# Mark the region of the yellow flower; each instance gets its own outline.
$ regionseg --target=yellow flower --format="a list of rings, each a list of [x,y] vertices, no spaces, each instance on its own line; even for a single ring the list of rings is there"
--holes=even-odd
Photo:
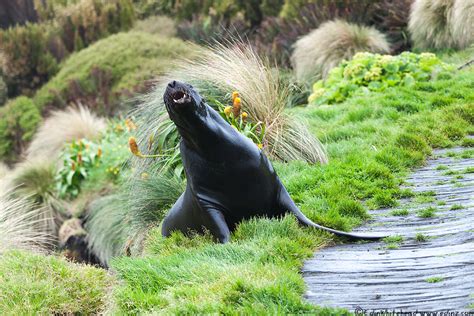
[[[127,118],[125,121],[125,126],[126,124],[127,129],[129,132],[136,129],[137,128],[133,121],[131,119]]]
[[[232,110],[232,107],[230,106],[226,106],[224,110],[225,115],[228,116],[229,116]]]
[[[235,90],[232,94],[232,100],[235,100],[239,95],[240,94],[236,91]]]
[[[262,149],[263,148],[263,144],[259,143],[258,145],[257,143],[257,147],[260,149]]]
[[[98,148],[98,150],[97,154],[98,158],[101,158],[102,154],[102,149],[100,148]]]
[[[247,112],[242,112],[241,116],[244,121],[248,116]]]
[[[233,106],[236,107],[240,107],[241,103],[241,98],[239,97],[235,97],[237,98],[233,99]]]
[[[145,180],[149,178],[149,174],[145,172],[144,171],[141,175],[141,178]]]

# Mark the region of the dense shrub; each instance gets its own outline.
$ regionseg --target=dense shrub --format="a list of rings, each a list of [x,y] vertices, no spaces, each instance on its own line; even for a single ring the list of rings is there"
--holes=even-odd
[[[24,26],[12,28],[0,32],[0,42],[6,62],[2,66],[9,89],[10,95],[27,94],[48,80],[58,69],[58,62],[63,59],[71,52],[84,48],[102,37],[128,29],[132,26],[134,19],[134,12],[130,0],[115,0],[111,1],[91,0],[82,0],[76,4],[65,7],[55,12],[55,23],[28,24]]]
[[[136,21],[134,28],[131,30],[135,31],[151,33],[151,34],[169,37],[172,37],[176,35],[176,28],[175,21],[169,17],[160,15],[151,16],[143,20]]]
[[[297,79],[301,81],[305,81],[313,79],[325,78],[331,69],[339,64],[342,60],[351,58],[355,53],[365,51],[376,53],[389,53],[389,46],[383,34],[372,28],[351,24],[341,20],[336,20],[324,23],[320,27],[297,41],[292,56],[292,61]]]
[[[22,94],[29,94],[58,70],[58,61],[53,55],[48,46],[51,32],[51,27],[43,24],[27,24],[24,26],[20,26],[0,31],[0,44],[5,62],[1,64],[2,70],[9,89],[9,94],[12,96]]]
[[[172,67],[173,61],[177,56],[190,57],[193,53],[191,48],[179,39],[161,37],[142,32],[129,32],[114,35],[100,41],[83,50],[72,55],[65,61],[57,75],[38,91],[35,97],[35,103],[40,109],[53,108],[63,108],[72,103],[82,103],[100,113],[110,114],[115,112],[122,96],[129,98],[133,92],[146,89],[152,79]]]
[[[22,24],[29,22],[34,22],[38,19],[37,13],[35,9],[35,2],[40,0],[10,0],[6,1],[0,1],[0,28],[7,28],[15,25]]]
[[[32,100],[26,97],[19,97],[8,102],[4,107],[0,108],[0,157],[10,161],[14,159],[17,153],[21,152],[24,148],[26,144],[32,137],[37,127],[41,120],[41,114],[35,106]]]
[[[7,101],[8,97],[8,89],[6,84],[3,79],[1,75],[0,76],[0,106],[1,106]]]
[[[389,87],[399,85],[412,86],[418,81],[426,81],[430,79],[434,76],[450,76],[448,72],[452,71],[452,67],[442,62],[433,54],[427,53],[417,54],[405,52],[397,56],[383,55],[364,53],[357,53],[351,61],[344,61],[336,68],[331,71],[328,78],[324,81],[320,80],[313,85],[313,93],[309,98],[309,103],[314,104],[333,103],[342,102],[347,98],[355,94],[367,93],[370,91],[382,91]]]
[[[474,37],[472,29],[474,26],[474,2],[471,0],[416,0],[411,7],[409,24],[409,28],[415,47],[421,49],[440,49],[451,48],[460,49],[465,48],[473,43]]]

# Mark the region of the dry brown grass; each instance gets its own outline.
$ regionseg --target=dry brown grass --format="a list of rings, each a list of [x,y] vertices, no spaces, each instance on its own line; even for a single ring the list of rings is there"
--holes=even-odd
[[[105,120],[96,116],[88,109],[82,106],[72,107],[65,110],[53,112],[43,123],[38,130],[33,139],[26,152],[26,158],[31,161],[38,159],[55,159],[66,143],[83,138],[92,140],[98,137],[106,128],[106,124]]]
[[[435,49],[454,48],[458,46],[457,40],[453,35],[453,27],[452,29],[454,0],[415,0],[411,7],[409,22],[409,26],[408,26],[414,46],[419,49]],[[461,2],[466,1],[470,1],[468,0],[461,0]]]
[[[235,44],[228,47],[218,43],[208,48],[194,47],[200,53],[198,57],[192,60],[179,61],[178,69],[170,73],[158,83],[155,90],[135,113],[139,120],[142,143],[157,130],[158,126],[169,124],[169,120],[163,108],[162,97],[165,85],[170,80],[174,79],[192,83],[206,98],[206,91],[214,89],[228,93],[238,91],[242,99],[242,107],[254,121],[261,121],[265,123],[266,129],[264,141],[264,149],[269,156],[282,161],[297,160],[302,160],[312,163],[327,163],[327,157],[322,145],[309,131],[306,125],[284,111],[289,95],[288,85],[279,76],[279,72],[271,68],[269,64],[263,60],[247,45]]]
[[[464,49],[474,44],[474,0],[456,0],[453,8],[452,31],[454,36],[457,41],[458,48]]]
[[[158,35],[168,37],[172,37],[176,35],[176,26],[174,20],[166,16],[161,16],[151,16],[146,19],[137,21],[132,31],[141,31],[153,34],[154,35]]]
[[[294,50],[291,59],[295,74],[299,81],[311,83],[320,78],[325,78],[330,70],[335,67],[344,59],[350,59],[356,52],[389,53],[390,48],[385,36],[374,28],[352,24],[342,20],[336,20],[323,23],[320,27],[299,39],[294,45]]]
[[[11,192],[0,192],[0,254],[11,249],[23,249],[33,251],[38,251],[43,252],[47,250],[52,240],[51,236],[45,232],[45,225],[47,225],[47,219],[44,215],[45,210],[33,203],[27,197],[17,198],[12,197]]]

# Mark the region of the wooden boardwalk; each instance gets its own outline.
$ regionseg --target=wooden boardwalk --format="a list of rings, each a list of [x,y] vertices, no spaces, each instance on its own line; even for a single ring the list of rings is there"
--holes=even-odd
[[[317,252],[314,257],[306,262],[303,268],[303,273],[307,286],[306,299],[317,305],[343,307],[353,311],[367,310],[440,311],[474,311],[474,158],[459,158],[459,153],[469,149],[455,149],[434,151],[434,158],[428,161],[426,166],[413,173],[405,184],[415,192],[431,192],[435,201],[420,204],[409,200],[401,201],[398,209],[408,209],[409,216],[392,216],[393,209],[376,210],[371,212],[373,220],[356,231],[387,231],[394,235],[402,235],[403,239],[398,249],[392,249],[384,242],[334,245]],[[420,209],[425,209],[430,206],[436,208],[435,217],[423,218],[417,214]],[[416,241],[415,236],[420,233],[428,237],[426,241]],[[458,157],[448,157],[449,152],[456,152]]]

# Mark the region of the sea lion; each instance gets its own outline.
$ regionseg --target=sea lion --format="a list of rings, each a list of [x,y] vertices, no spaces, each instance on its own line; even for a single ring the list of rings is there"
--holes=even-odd
[[[313,227],[355,240],[377,240],[387,236],[373,235],[361,235],[339,231],[318,225],[307,218],[298,208],[281,182],[266,155],[249,139],[233,128],[209,105],[191,85],[176,81],[168,83],[163,99],[170,118],[175,124],[181,137],[180,150],[187,181],[185,192],[181,195],[162,222],[162,234],[166,237],[174,231],[180,231],[186,234],[193,231],[201,233],[207,230],[221,243],[228,243],[231,233],[242,220],[260,216],[265,216],[271,218],[280,217],[289,212],[295,215],[300,224]]]

